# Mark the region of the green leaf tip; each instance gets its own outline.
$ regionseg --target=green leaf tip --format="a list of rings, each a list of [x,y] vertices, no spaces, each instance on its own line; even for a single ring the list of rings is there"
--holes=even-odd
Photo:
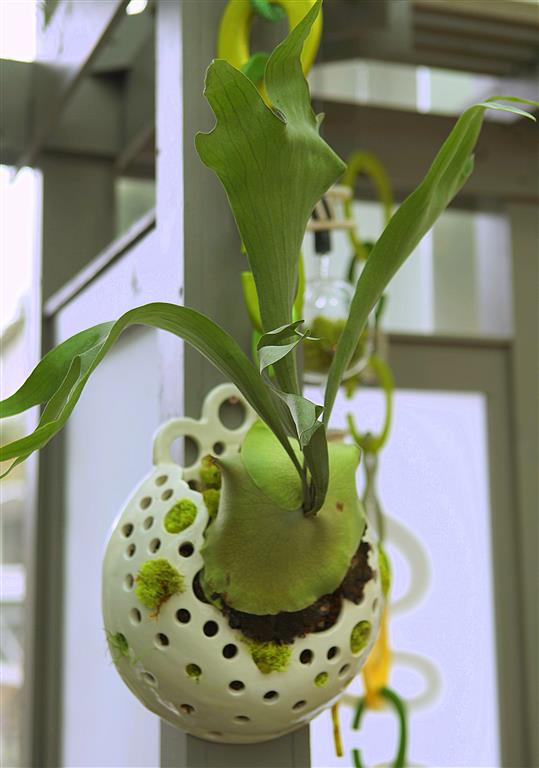
[[[172,508],[166,514],[164,520],[164,527],[167,532],[173,534],[179,533],[193,524],[197,514],[197,506],[191,499],[185,498],[176,502]]]
[[[144,606],[157,614],[165,602],[174,595],[184,591],[184,579],[178,570],[167,560],[163,558],[148,560],[142,565],[136,578],[135,595]]]

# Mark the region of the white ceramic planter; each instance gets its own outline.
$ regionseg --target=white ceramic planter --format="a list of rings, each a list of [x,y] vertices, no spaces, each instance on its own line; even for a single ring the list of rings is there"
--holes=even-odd
[[[154,444],[154,468],[132,495],[115,523],[106,550],[103,572],[103,602],[104,624],[109,639],[113,639],[111,652],[118,671],[129,688],[150,710],[174,725],[198,737],[219,742],[248,743],[274,738],[296,729],[335,701],[361,668],[376,637],[383,602],[375,544],[370,547],[369,562],[375,576],[365,585],[364,598],[359,606],[345,599],[338,620],[330,629],[294,640],[287,669],[263,674],[256,665],[240,631],[230,629],[227,620],[215,606],[200,601],[193,590],[192,581],[204,565],[200,552],[208,516],[201,494],[189,487],[187,481],[198,476],[198,463],[186,470],[171,462],[169,443],[180,435],[191,435],[199,444],[201,457],[219,442],[224,454],[237,450],[255,415],[245,404],[245,421],[237,430],[228,430],[219,420],[219,405],[231,396],[241,399],[234,386],[224,385],[214,390],[206,400],[201,421],[177,419],[160,428]],[[146,561],[163,557],[183,575],[185,590],[169,598],[155,615],[136,598],[135,581],[140,568]],[[167,512],[178,499],[190,498],[198,508],[194,522],[179,534],[169,534],[162,523]],[[362,620],[371,624],[369,640],[360,653],[353,653],[350,646],[351,631]]]

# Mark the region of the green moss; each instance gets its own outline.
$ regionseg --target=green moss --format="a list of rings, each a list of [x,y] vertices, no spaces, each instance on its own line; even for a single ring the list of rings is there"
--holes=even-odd
[[[350,646],[352,653],[356,654],[361,652],[367,645],[371,632],[371,622],[364,620],[355,625],[351,633],[350,642]]]
[[[215,519],[217,514],[219,505],[220,497],[220,491],[214,488],[210,488],[203,491],[202,494],[205,505],[208,511],[209,516],[211,520]]]
[[[327,683],[329,678],[329,674],[326,672],[320,672],[315,678],[314,683],[316,687],[322,687]]]
[[[385,599],[387,598],[391,585],[391,568],[388,556],[382,546],[378,545],[379,568],[382,592]]]
[[[188,664],[185,669],[188,676],[198,681],[202,675],[202,671],[200,667],[196,664]]]
[[[106,631],[107,640],[111,654],[114,663],[117,664],[120,659],[129,657],[129,645],[125,636],[120,631],[114,634],[108,631]]]
[[[199,472],[200,479],[205,488],[217,489],[221,489],[221,472],[219,467],[214,458],[210,455],[206,455],[201,460],[201,466]]]
[[[317,340],[305,340],[303,345],[305,370],[318,373],[327,373],[334,357],[336,346],[344,329],[346,319],[331,319],[321,316],[316,316],[310,324],[311,335]],[[366,334],[364,331],[360,339],[350,362],[350,368],[363,356],[365,347]]]
[[[259,642],[251,640],[245,640],[251,652],[252,659],[256,665],[263,674],[267,674],[277,671],[285,671],[288,665],[291,654],[291,650],[290,646],[279,644],[275,642]]]
[[[136,579],[135,594],[143,605],[157,613],[165,602],[173,595],[184,591],[183,576],[164,558],[146,561],[141,567]]]
[[[180,532],[189,527],[195,520],[197,512],[196,504],[190,499],[184,498],[176,503],[167,513],[164,520],[164,524],[165,530],[169,533],[175,534]]]

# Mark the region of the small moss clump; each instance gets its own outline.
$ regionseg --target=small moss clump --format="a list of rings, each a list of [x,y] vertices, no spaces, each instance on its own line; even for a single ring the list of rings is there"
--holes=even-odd
[[[387,599],[391,585],[391,569],[389,559],[385,551],[380,544],[378,546],[379,568],[382,592],[385,599]]]
[[[196,504],[190,499],[185,498],[178,501],[167,513],[164,520],[164,525],[166,532],[174,534],[178,533],[189,527],[195,520],[197,512]]]
[[[351,633],[350,642],[350,646],[352,653],[356,654],[361,652],[367,645],[371,632],[371,622],[364,620],[355,625]]]
[[[215,459],[210,455],[206,455],[201,460],[201,466],[199,472],[201,482],[205,488],[212,489],[221,489],[221,471]]]
[[[107,641],[110,649],[113,662],[117,664],[120,658],[129,658],[129,645],[125,636],[120,631],[114,634],[107,631],[106,633],[107,637]]]
[[[187,675],[197,681],[200,679],[202,672],[201,668],[196,664],[188,664],[186,667],[186,671]]]
[[[291,654],[291,647],[273,641],[267,642],[259,642],[250,640],[246,642],[251,652],[252,659],[256,665],[263,674],[268,674],[272,672],[283,671],[287,668]]]
[[[209,514],[210,520],[214,520],[217,514],[220,500],[220,491],[214,488],[209,488],[203,491],[202,494],[204,502]]]
[[[173,595],[184,591],[183,576],[165,559],[148,560],[142,565],[136,578],[135,595],[144,606],[158,613],[162,605]]]
[[[303,344],[304,360],[304,367],[306,371],[323,374],[328,372],[335,354],[335,350],[346,323],[346,319],[332,319],[319,315],[314,318],[310,324],[310,331],[314,339],[305,339]],[[350,368],[364,355],[366,338],[365,331],[360,338],[350,362]]]
[[[322,687],[327,683],[329,678],[329,674],[326,672],[320,672],[315,678],[314,683],[316,687]]]

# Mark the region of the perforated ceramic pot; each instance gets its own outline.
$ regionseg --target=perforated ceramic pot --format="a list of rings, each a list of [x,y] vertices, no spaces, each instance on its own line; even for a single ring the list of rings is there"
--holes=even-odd
[[[219,408],[224,401],[241,396],[230,384],[215,389],[206,400],[201,421],[181,419],[166,423],[158,432],[154,445],[154,468],[132,495],[114,525],[106,550],[103,572],[103,608],[105,629],[116,668],[132,692],[153,712],[174,725],[198,737],[219,742],[248,743],[274,738],[296,729],[334,702],[361,668],[376,638],[382,606],[382,598],[376,546],[371,542],[369,562],[373,575],[365,586],[360,605],[344,600],[338,619],[330,629],[297,638],[291,646],[288,662],[284,670],[263,673],[252,658],[250,645],[239,631],[230,628],[226,617],[216,607],[197,598],[192,582],[204,566],[200,551],[209,517],[202,496],[187,483],[198,474],[198,463],[186,470],[171,461],[169,444],[180,435],[189,435],[198,445],[201,457],[218,443],[223,455],[236,450],[256,416],[245,403],[243,425],[231,431],[219,421]],[[165,559],[183,577],[183,590],[169,597],[156,612],[147,608],[136,595],[136,579],[145,562]],[[164,528],[164,518],[176,500],[189,499],[197,506],[194,521],[180,533],[171,534]]]

